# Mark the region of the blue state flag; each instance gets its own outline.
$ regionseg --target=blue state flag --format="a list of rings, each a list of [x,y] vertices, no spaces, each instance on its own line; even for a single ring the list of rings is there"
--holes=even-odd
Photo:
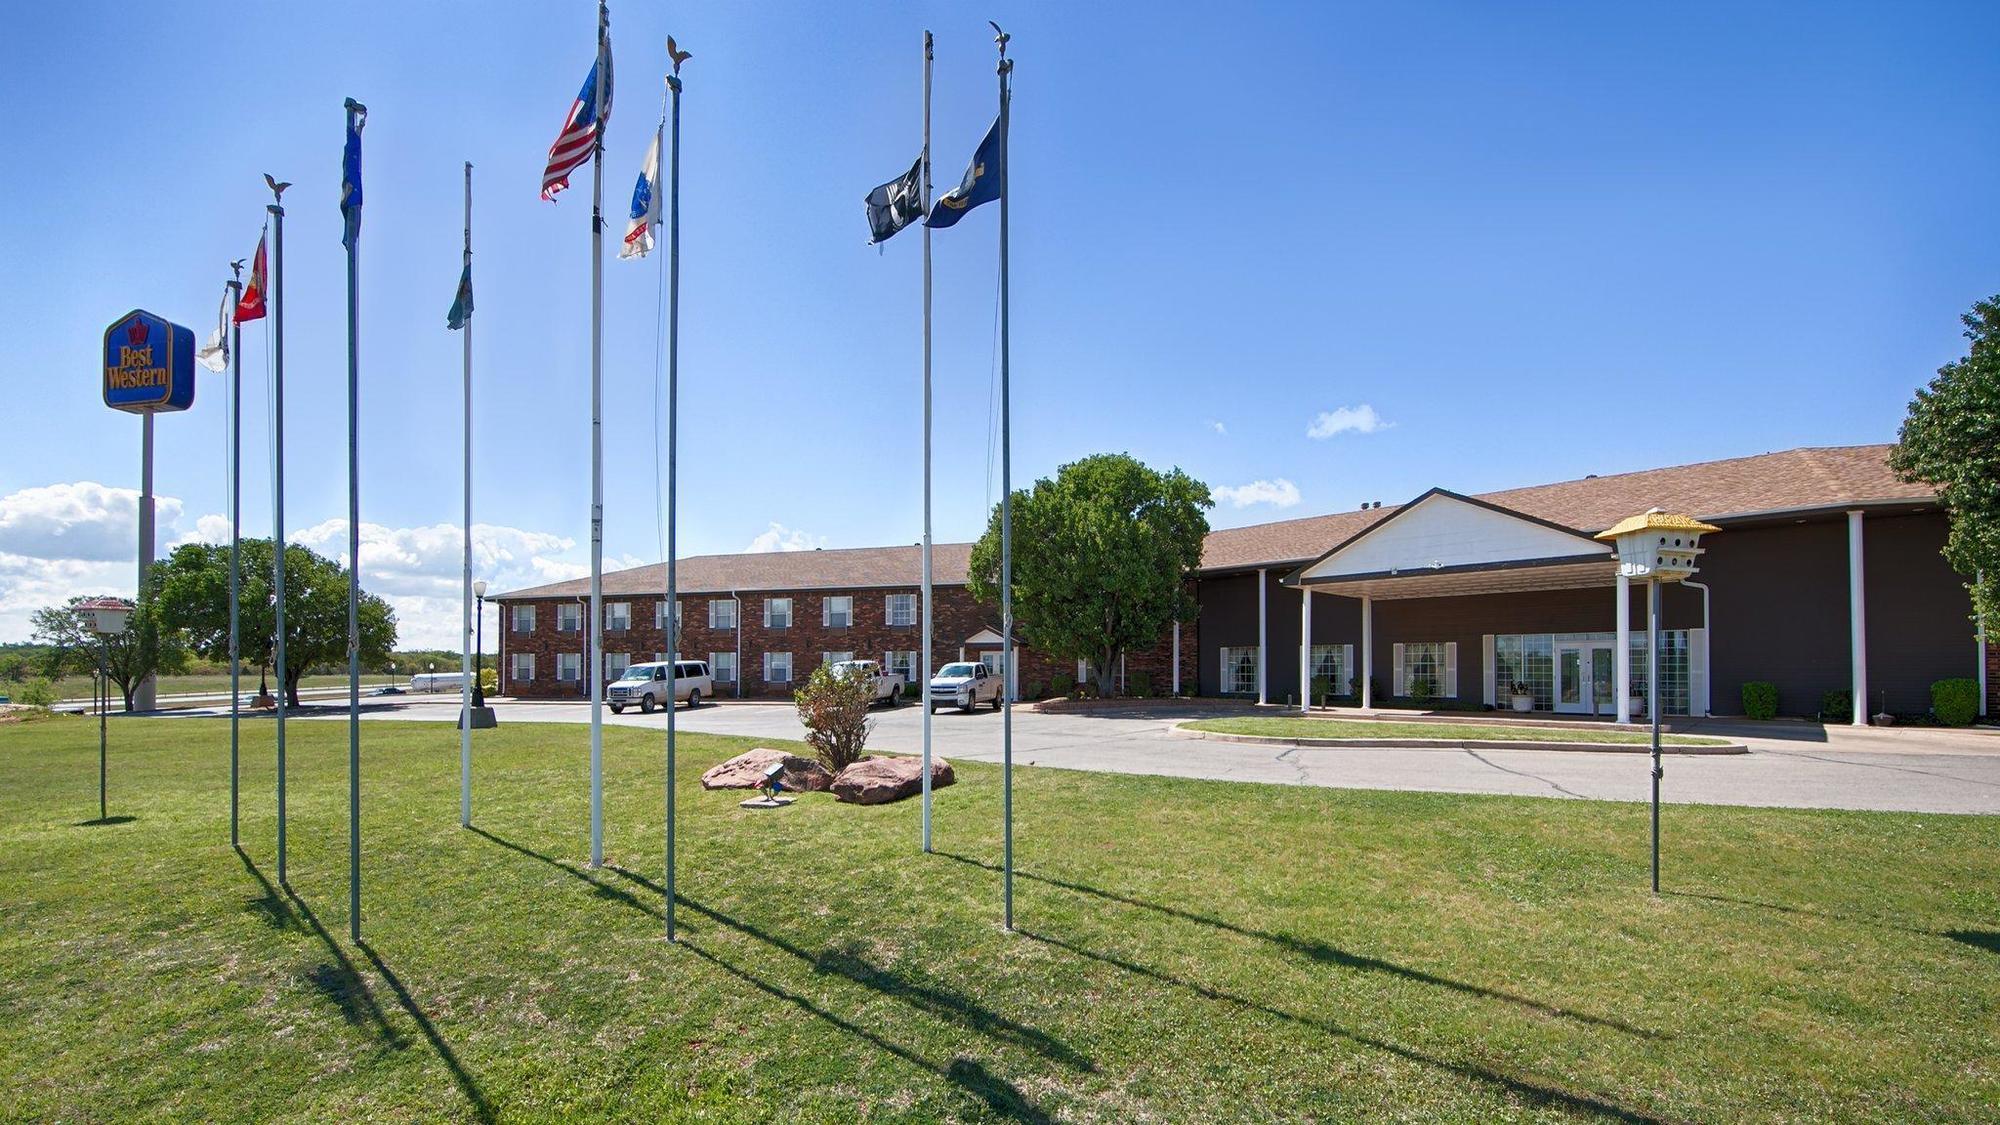
[[[363,196],[361,169],[362,158],[361,131],[366,121],[366,109],[351,100],[347,103],[352,112],[346,132],[342,164],[341,210],[344,220],[343,246],[352,249],[358,240],[361,224]]]
[[[1006,173],[1003,162],[1000,138],[1000,124],[997,118],[978,148],[959,186],[936,200],[925,223],[931,228],[940,229],[953,225],[968,211],[982,204],[1001,198],[1005,190]]]

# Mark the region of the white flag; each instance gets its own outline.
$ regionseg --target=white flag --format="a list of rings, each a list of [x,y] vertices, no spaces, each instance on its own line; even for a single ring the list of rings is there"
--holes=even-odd
[[[618,255],[620,259],[642,258],[654,248],[653,230],[660,222],[660,201],[658,188],[660,179],[660,139],[657,131],[646,156],[635,186],[624,244]]]
[[[196,350],[196,360],[210,371],[220,373],[227,369],[229,356],[227,338],[232,306],[230,290],[226,284],[218,317],[218,324],[206,343]]]

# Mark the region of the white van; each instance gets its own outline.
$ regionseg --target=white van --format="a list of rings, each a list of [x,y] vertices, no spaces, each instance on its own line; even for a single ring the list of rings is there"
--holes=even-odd
[[[704,696],[713,694],[713,681],[707,662],[698,660],[683,660],[676,662],[649,662],[630,665],[621,679],[609,684],[607,700],[613,713],[621,713],[628,706],[637,705],[642,713],[650,713],[666,699],[670,666],[673,670],[675,700],[684,702],[691,708],[697,707]]]

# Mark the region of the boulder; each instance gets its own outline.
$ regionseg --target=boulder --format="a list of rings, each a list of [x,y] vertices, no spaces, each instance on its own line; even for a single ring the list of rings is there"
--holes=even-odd
[[[706,771],[700,779],[704,789],[756,789],[763,785],[766,773],[773,764],[781,764],[785,767],[778,777],[785,790],[794,792],[827,790],[834,780],[833,773],[814,759],[774,749],[756,748],[728,760]]]
[[[846,767],[832,780],[832,790],[838,801],[867,805],[886,803],[918,794],[922,787],[922,763],[919,757],[868,757]],[[954,784],[955,774],[949,762],[941,758],[932,757],[931,783],[933,790]]]

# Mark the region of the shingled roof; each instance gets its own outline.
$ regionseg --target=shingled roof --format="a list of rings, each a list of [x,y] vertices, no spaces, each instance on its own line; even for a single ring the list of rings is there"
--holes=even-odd
[[[1589,477],[1570,481],[1478,494],[1477,499],[1592,535],[1635,513],[1656,506],[1711,522],[1773,513],[1816,510],[1885,502],[1930,502],[1936,497],[1929,487],[1900,481],[1887,466],[1888,445],[1806,448],[1653,470]],[[1316,556],[1397,510],[1385,507],[1212,532],[1205,541],[1203,570],[1300,563]]]
[[[1899,481],[1887,466],[1888,445],[1807,448],[1659,469],[1607,475],[1481,494],[1476,498],[1592,535],[1637,512],[1657,506],[1712,522],[1776,513],[1833,509],[1860,504],[1931,502],[1936,497],[1927,486]],[[921,548],[908,546],[697,556],[680,560],[677,588],[693,594],[917,585],[920,580]],[[1205,542],[1202,568],[1206,571],[1302,563],[1398,510],[1382,507],[1213,531]],[[606,573],[603,592],[609,596],[660,594],[666,585],[663,564]],[[960,586],[966,582],[971,543],[941,543],[934,546],[934,582]],[[587,595],[588,579],[576,579],[499,595],[498,600]]]

